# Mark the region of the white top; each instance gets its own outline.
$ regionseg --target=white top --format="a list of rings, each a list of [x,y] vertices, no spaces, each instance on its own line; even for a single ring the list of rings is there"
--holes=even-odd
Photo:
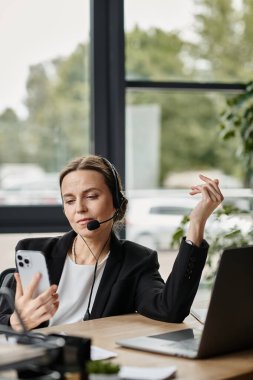
[[[94,275],[95,265],[81,265],[74,263],[68,255],[67,255],[58,288],[59,302],[59,308],[53,317],[49,322],[49,326],[71,323],[82,321],[87,309],[89,299]],[[97,267],[95,284],[94,285],[91,300],[89,311],[91,312],[94,301],[109,254],[109,252],[104,259],[99,263]]]

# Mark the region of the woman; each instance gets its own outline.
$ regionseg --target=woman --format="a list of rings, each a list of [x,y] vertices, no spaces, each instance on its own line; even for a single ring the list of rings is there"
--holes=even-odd
[[[41,250],[44,254],[47,262],[51,286],[43,293],[33,300],[32,295],[40,280],[40,273],[34,277],[28,289],[23,291],[19,275],[15,272],[16,292],[15,299],[16,305],[27,328],[31,329],[44,326],[75,322],[85,319],[90,319],[137,312],[153,319],[170,322],[182,322],[189,312],[197,290],[208,251],[208,244],[203,238],[205,223],[210,215],[223,199],[217,180],[212,180],[200,174],[202,184],[193,187],[190,194],[194,195],[200,193],[203,197],[191,213],[187,236],[183,239],[171,273],[165,284],[158,271],[157,252],[129,241],[119,240],[112,229],[125,217],[127,201],[122,192],[121,181],[113,165],[107,159],[97,156],[88,156],[75,159],[68,164],[60,174],[60,186],[65,214],[73,230],[62,236],[47,238],[30,238],[22,240],[18,243],[16,249]],[[10,324],[13,329],[19,330],[20,326],[16,314],[6,308],[0,314],[0,323]]]

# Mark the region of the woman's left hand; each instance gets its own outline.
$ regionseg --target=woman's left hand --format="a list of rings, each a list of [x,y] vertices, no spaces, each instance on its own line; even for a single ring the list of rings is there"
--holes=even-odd
[[[204,229],[206,221],[216,208],[220,205],[224,198],[219,187],[219,179],[211,179],[203,175],[199,175],[199,177],[203,182],[202,184],[198,185],[192,187],[190,194],[192,195],[201,194],[202,198],[200,201],[192,211],[190,215],[190,222],[189,229],[187,235],[187,239],[193,241],[196,245],[200,245],[203,239]]]

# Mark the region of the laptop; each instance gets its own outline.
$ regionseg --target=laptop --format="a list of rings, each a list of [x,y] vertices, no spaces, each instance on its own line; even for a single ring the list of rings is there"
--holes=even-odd
[[[253,246],[247,246],[249,247],[225,249],[221,257],[211,296],[203,329],[196,331],[190,328],[149,336],[143,336],[120,340],[115,342],[121,346],[141,350],[195,359],[206,358],[242,350],[253,348]]]
[[[193,316],[200,322],[203,324],[205,323],[206,316],[207,314],[207,310],[209,309],[205,308],[191,308],[190,313]]]

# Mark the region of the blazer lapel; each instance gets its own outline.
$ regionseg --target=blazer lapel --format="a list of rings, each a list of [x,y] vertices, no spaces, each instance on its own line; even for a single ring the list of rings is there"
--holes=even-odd
[[[59,285],[60,279],[62,274],[65,261],[67,253],[71,245],[76,234],[72,229],[71,231],[62,236],[54,248],[51,255],[47,255],[47,258],[49,274],[51,284],[54,284]]]
[[[111,289],[113,285],[117,278],[120,271],[123,258],[123,251],[122,242],[118,240],[114,233],[112,235],[111,247],[110,254],[107,261],[102,278],[98,288],[91,313],[91,318],[93,319],[101,317],[107,302],[110,295]]]

